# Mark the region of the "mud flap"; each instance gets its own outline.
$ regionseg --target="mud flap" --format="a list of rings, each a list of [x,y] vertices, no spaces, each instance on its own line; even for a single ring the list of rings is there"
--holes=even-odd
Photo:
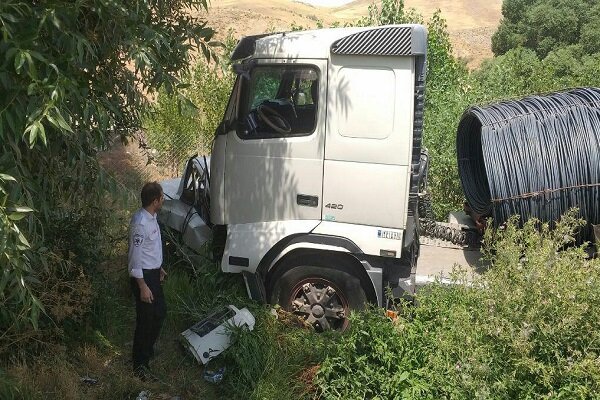
[[[266,289],[262,278],[260,274],[256,273],[252,273],[247,271],[243,271],[243,276],[247,291],[249,297],[252,299],[261,303],[267,303],[266,293]]]

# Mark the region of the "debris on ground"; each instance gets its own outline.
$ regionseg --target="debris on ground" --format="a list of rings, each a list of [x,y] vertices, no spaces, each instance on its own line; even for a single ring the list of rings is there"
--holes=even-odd
[[[136,398],[136,400],[149,400],[150,398],[151,393],[148,391],[144,390],[140,392]]]
[[[231,327],[246,328],[253,331],[255,319],[247,308],[239,309],[232,305],[220,308],[213,312],[190,328],[181,333],[187,347],[199,363],[206,364],[221,353],[231,345]]]
[[[85,376],[80,379],[80,381],[83,383],[89,385],[94,385],[98,383],[98,379],[92,378],[88,376]]]
[[[220,382],[223,380],[226,369],[224,366],[216,370],[213,370],[205,369],[203,376],[205,380],[211,383],[215,383],[215,384]]]

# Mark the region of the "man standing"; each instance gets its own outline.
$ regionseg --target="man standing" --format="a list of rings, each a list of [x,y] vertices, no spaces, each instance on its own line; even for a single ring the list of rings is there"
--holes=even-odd
[[[129,249],[129,272],[131,279],[131,285],[136,301],[136,322],[133,346],[133,368],[136,375],[145,378],[149,372],[149,361],[154,353],[154,345],[159,335],[162,323],[166,315],[166,304],[161,284],[167,274],[162,267],[163,258],[161,236],[156,216],[161,207],[164,200],[162,187],[156,182],[149,182],[144,185],[141,192],[142,207],[132,217],[130,224]]]

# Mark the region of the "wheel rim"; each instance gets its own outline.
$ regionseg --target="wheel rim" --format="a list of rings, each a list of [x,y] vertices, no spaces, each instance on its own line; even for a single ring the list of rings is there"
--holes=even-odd
[[[343,330],[347,327],[348,323],[347,317],[349,308],[347,299],[341,291],[331,282],[325,279],[319,278],[310,278],[302,281],[295,285],[293,289],[288,303],[290,310],[311,325],[316,331],[320,332],[328,330]]]

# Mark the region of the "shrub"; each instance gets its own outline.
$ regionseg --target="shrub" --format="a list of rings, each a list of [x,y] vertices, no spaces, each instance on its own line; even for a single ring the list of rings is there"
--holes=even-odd
[[[96,155],[116,138],[125,139],[140,129],[142,113],[150,95],[163,88],[169,92],[177,92],[180,77],[188,68],[191,58],[190,49],[199,49],[209,57],[213,32],[205,22],[191,16],[190,10],[207,10],[207,1],[174,0],[160,1],[135,1],[125,6],[119,2],[95,0],[73,2],[61,0],[37,1],[3,0],[0,4],[0,52],[3,58],[0,68],[0,162],[0,236],[7,232],[6,242],[1,241],[0,266],[3,275],[0,281],[0,331],[31,329],[26,335],[34,335],[44,308],[35,292],[40,289],[40,275],[70,268],[69,263],[82,261],[88,254],[69,255],[82,248],[55,249],[46,242],[45,230],[54,220],[54,209],[79,212],[77,205],[108,207],[106,193],[114,190],[98,166]],[[97,238],[93,233],[86,237],[70,231],[82,239]],[[47,268],[50,262],[57,262],[57,269]],[[15,178],[6,183],[8,174]]]
[[[588,257],[584,246],[574,246],[573,233],[581,223],[569,212],[552,232],[548,226],[531,221],[519,230],[516,217],[512,219],[503,230],[486,232],[486,256],[490,263],[489,271],[480,278],[470,278],[461,273],[454,278],[471,284],[455,286],[435,285],[417,294],[418,307],[403,310],[399,319],[394,324],[378,310],[354,316],[351,330],[334,348],[333,354],[324,361],[318,375],[318,384],[324,398],[548,398],[590,398],[600,389],[600,359],[595,345],[600,339],[600,317],[596,311],[600,305],[600,262]]]
[[[596,1],[584,0],[565,1],[559,0],[504,0],[502,10],[503,18],[497,31],[492,38],[492,49],[495,55],[501,55],[514,48],[524,46],[535,51],[541,57],[545,57],[549,52],[574,44],[584,44],[589,47],[594,37],[598,37],[598,18],[600,14],[600,9]],[[598,45],[591,44],[589,51],[594,52]]]
[[[159,91],[158,98],[144,124],[149,147],[156,151],[156,160],[160,165],[169,168],[169,173],[176,176],[182,170],[184,162],[195,153],[208,154],[216,129],[222,118],[234,81],[234,76],[228,65],[228,60],[225,56],[219,65],[210,65],[204,60],[199,60],[189,75],[184,78],[185,84],[181,85],[183,97],[171,94],[164,90]],[[229,55],[235,43],[231,31],[225,42],[224,53]]]

